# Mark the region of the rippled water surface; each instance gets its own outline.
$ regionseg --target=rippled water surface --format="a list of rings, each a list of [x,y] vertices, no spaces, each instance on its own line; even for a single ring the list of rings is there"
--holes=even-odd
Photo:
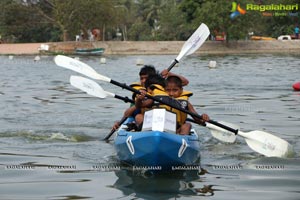
[[[11,60],[5,56],[0,56],[0,199],[82,199],[86,198],[97,199],[200,199],[204,198],[209,199],[299,199],[300,195],[299,145],[300,109],[300,92],[292,91],[292,84],[300,79],[300,57],[285,55],[243,55],[245,56],[190,57],[182,60],[179,66],[171,70],[188,78],[191,83],[185,88],[194,92],[191,101],[199,113],[206,112],[212,119],[230,122],[239,126],[244,131],[263,130],[280,137],[292,144],[296,153],[294,157],[286,158],[267,158],[251,150],[242,137],[233,144],[224,144],[213,138],[208,130],[202,127],[195,126],[201,139],[201,172],[195,173],[191,171],[173,173],[156,177],[152,177],[139,172],[116,169],[104,169],[103,166],[119,166],[112,143],[106,143],[101,141],[108,133],[114,121],[119,120],[123,111],[128,105],[114,98],[101,99],[89,96],[72,87],[69,83],[69,76],[77,73],[56,66],[53,61],[53,57],[41,57],[41,61],[33,62],[33,56],[16,56]],[[100,57],[85,57],[80,59],[91,66],[99,73],[121,82],[130,83],[138,80],[138,74],[140,67],[135,65],[137,59],[141,59],[147,64],[153,64],[160,70],[167,68],[175,56],[119,56],[107,57],[107,64],[100,64]],[[124,96],[131,96],[130,92],[109,84],[99,82],[105,90]],[[209,60],[217,60],[217,69],[208,69]]]

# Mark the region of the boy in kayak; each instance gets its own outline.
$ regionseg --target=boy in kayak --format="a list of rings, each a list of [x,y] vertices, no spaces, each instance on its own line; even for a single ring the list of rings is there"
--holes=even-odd
[[[143,90],[139,90],[142,94],[138,94],[136,99],[135,100],[135,107],[141,110],[142,110],[142,112],[136,115],[135,118],[135,122],[137,126],[137,130],[140,130],[142,126],[145,111],[148,110],[152,109],[154,107],[155,103],[152,99],[149,99],[144,96],[147,94],[153,96],[159,96],[156,94],[160,93],[162,99],[163,98],[168,97],[167,93],[164,91],[165,83],[165,79],[159,74],[155,74],[157,75],[153,75],[149,76],[149,77],[145,83],[145,88],[147,88]]]
[[[159,76],[150,76],[146,82],[147,92],[153,96],[169,104],[174,105],[174,107],[180,107],[196,114],[196,112],[193,106],[189,102],[187,98],[193,94],[188,91],[184,91],[182,87],[182,80],[177,76],[172,75],[168,77],[166,81]],[[186,123],[187,114],[167,105],[155,102],[151,99],[145,98],[146,91],[140,90],[141,94],[137,96],[135,107],[143,109],[149,109],[158,107],[159,108],[164,108],[172,112],[176,113],[177,119],[177,133],[180,134],[185,135],[190,133],[191,125],[190,123]],[[202,118],[194,118],[197,123],[202,124],[209,119],[208,115],[204,114],[203,113]],[[143,121],[144,115],[142,114],[138,114],[135,119],[138,127],[140,127]]]
[[[145,65],[140,69],[139,76],[140,82],[134,83],[129,86],[133,87],[135,89],[140,90],[145,88],[145,83],[149,76],[157,74],[157,72],[153,65]],[[139,113],[139,112],[138,108],[137,110],[134,104],[131,104],[131,106],[125,110],[122,119],[128,118],[130,116],[134,116]],[[119,127],[121,122],[117,121],[113,124],[112,130],[117,130]],[[133,94],[132,97],[133,101],[135,99],[136,95],[137,94]]]
[[[189,97],[192,96],[192,93],[188,91],[184,91],[183,88],[181,79],[176,76],[169,76],[166,81],[165,91],[171,98],[175,99],[180,102],[181,107],[193,113],[197,114],[197,113],[193,106],[188,100]],[[182,135],[186,135],[190,133],[191,128],[191,124],[186,122],[187,116],[187,114],[174,108],[171,108],[171,111],[176,113],[177,117],[177,133]],[[201,118],[192,117],[197,123],[202,125],[207,121],[209,121],[209,117],[207,114],[203,114],[202,113]]]
[[[130,85],[132,87],[137,90],[146,90],[145,83],[147,80],[149,76],[156,76],[158,73],[154,67],[155,66],[149,65],[144,65],[144,67],[142,67],[139,73],[140,82],[134,83]],[[136,108],[137,107],[133,104],[127,109],[126,109],[123,115],[122,119],[124,119],[130,116],[136,117],[135,116],[140,113],[141,113],[141,110]],[[167,78],[169,76],[179,76],[182,81],[184,86],[188,84],[190,82],[184,77],[179,75],[173,74],[175,73],[170,72],[166,69],[165,69],[160,73],[163,78]],[[118,121],[116,122],[115,122],[112,128],[112,130],[115,130],[119,128],[120,124],[120,122]],[[132,97],[133,100],[135,100],[136,96],[136,94],[133,94]]]

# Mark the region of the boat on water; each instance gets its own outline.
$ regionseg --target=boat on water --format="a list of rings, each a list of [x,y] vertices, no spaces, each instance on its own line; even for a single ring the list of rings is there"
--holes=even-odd
[[[104,53],[105,49],[103,48],[76,48],[75,50],[75,54],[84,55],[102,55]]]
[[[145,170],[158,170],[167,171],[176,170],[195,169],[199,166],[200,154],[200,145],[197,133],[192,129],[190,135],[178,135],[178,134],[166,131],[158,131],[150,130],[135,132],[127,131],[127,124],[133,121],[133,118],[128,118],[126,122],[119,129],[114,140],[114,144],[118,157],[121,162],[131,166]]]
[[[251,40],[269,40],[267,41],[272,40],[277,40],[274,38],[270,37],[256,36],[251,36]]]

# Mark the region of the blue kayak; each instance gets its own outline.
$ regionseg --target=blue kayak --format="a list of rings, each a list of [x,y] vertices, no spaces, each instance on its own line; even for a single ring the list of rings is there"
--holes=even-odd
[[[151,169],[158,170],[172,170],[182,168],[193,165],[197,165],[200,158],[200,145],[198,136],[195,131],[191,131],[191,135],[180,135],[172,133],[157,131],[148,131],[134,132],[126,131],[127,125],[122,125],[118,131],[116,135],[114,144],[119,160],[123,163],[133,166],[140,167],[151,170]],[[129,119],[125,124],[134,119]]]

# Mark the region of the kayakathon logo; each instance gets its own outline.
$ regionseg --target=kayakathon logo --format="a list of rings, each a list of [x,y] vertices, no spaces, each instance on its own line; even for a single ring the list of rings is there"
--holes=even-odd
[[[296,16],[294,17],[299,16],[298,9],[299,11],[299,4],[260,4],[262,5],[254,4],[246,4],[246,9],[243,9],[238,3],[234,2],[232,2],[232,7],[230,17],[232,19],[236,18],[237,16],[246,14],[247,11],[258,11],[262,12],[262,15],[265,16]]]
[[[235,3],[237,2],[232,2],[232,7],[231,12],[232,12],[230,16],[231,19],[233,19],[238,16],[241,15],[242,15],[246,14],[246,10],[242,9],[240,6],[240,4]]]

